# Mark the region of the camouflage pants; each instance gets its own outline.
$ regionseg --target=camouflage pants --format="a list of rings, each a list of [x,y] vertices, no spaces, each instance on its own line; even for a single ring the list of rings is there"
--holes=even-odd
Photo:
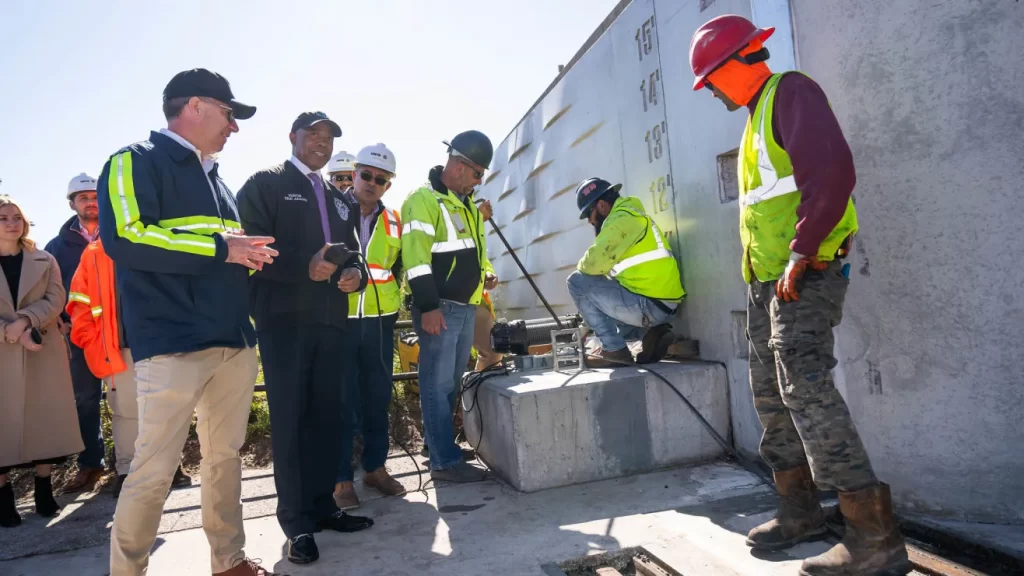
[[[754,282],[749,286],[748,323],[750,380],[755,408],[764,429],[759,453],[773,470],[784,470],[809,464],[816,484],[823,490],[852,491],[878,484],[869,459],[844,400],[835,386],[831,373],[837,362],[833,354],[834,337],[832,330],[841,322],[843,302],[849,281],[841,274],[841,262],[830,263],[824,272],[806,271],[799,292],[801,300],[787,303],[775,297],[774,282]]]

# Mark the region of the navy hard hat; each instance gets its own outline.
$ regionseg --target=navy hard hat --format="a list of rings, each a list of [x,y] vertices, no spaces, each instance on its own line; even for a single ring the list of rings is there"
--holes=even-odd
[[[475,130],[471,130],[460,133],[449,141],[443,141],[444,144],[448,146],[448,154],[455,152],[459,155],[464,157],[484,169],[488,168],[493,157],[493,145],[487,136],[480,132]]]
[[[576,190],[576,199],[578,208],[580,211],[580,219],[587,219],[591,205],[607,192],[611,190],[617,192],[621,189],[622,184],[617,184],[613,185],[604,179],[598,178],[589,178],[580,183]]]

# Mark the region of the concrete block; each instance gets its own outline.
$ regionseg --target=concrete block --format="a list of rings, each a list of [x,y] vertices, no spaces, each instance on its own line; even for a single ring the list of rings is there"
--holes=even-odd
[[[504,480],[521,491],[527,492],[651,471],[656,469],[713,459],[724,452],[684,403],[660,379],[641,367],[564,372],[530,371],[494,377],[464,396],[464,426],[481,459]],[[727,375],[722,365],[701,362],[683,363],[662,362],[652,368],[674,384],[725,439],[729,438],[729,408]]]

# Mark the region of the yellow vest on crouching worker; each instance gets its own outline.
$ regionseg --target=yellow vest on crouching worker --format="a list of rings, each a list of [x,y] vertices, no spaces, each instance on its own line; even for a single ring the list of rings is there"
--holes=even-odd
[[[751,282],[751,266],[756,279],[765,282],[778,279],[785,270],[791,253],[790,245],[796,234],[797,212],[801,197],[793,176],[794,170],[788,153],[779,145],[774,137],[772,125],[776,88],[783,74],[774,74],[767,82],[752,117],[748,117],[740,149],[739,174],[740,231],[743,248],[742,275],[747,284]],[[857,216],[851,197],[841,220],[821,244],[817,256],[819,261],[832,261],[845,238],[858,230]]]
[[[639,219],[638,223],[646,227],[648,231],[623,254],[620,260],[613,265],[608,275],[629,291],[650,298],[668,301],[680,301],[685,295],[681,282],[678,266],[660,229],[644,211],[641,203],[636,199],[628,197],[620,197],[614,204],[609,219],[613,218],[617,211]]]
[[[392,273],[392,269],[400,255],[401,243],[401,223],[397,211],[385,208],[380,213],[369,240],[365,256],[368,267],[369,279],[366,287],[363,292],[349,294],[349,318],[356,318],[395,314],[400,309],[401,297],[398,280]]]

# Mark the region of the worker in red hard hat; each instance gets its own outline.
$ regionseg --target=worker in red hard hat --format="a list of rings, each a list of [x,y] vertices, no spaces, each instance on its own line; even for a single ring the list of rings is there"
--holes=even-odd
[[[764,429],[759,452],[773,470],[780,503],[775,518],[749,532],[747,544],[759,550],[780,550],[824,534],[826,529],[817,489],[836,490],[847,529],[843,540],[824,554],[803,561],[801,576],[906,574],[910,569],[905,543],[893,518],[889,486],[878,481],[844,400],[836,388],[830,372],[835,366],[833,328],[840,323],[850,267],[842,264],[859,224],[851,196],[856,180],[852,154],[824,92],[810,77],[798,72],[773,74],[765,62],[770,57],[764,43],[775,29],[759,28],[741,16],[725,15],[711,20],[698,29],[690,42],[690,64],[695,76],[694,89],[708,88],[731,111],[746,107],[749,117],[739,150],[740,228],[743,247],[742,274],[749,286],[748,329],[750,344],[750,378],[755,408]]]

